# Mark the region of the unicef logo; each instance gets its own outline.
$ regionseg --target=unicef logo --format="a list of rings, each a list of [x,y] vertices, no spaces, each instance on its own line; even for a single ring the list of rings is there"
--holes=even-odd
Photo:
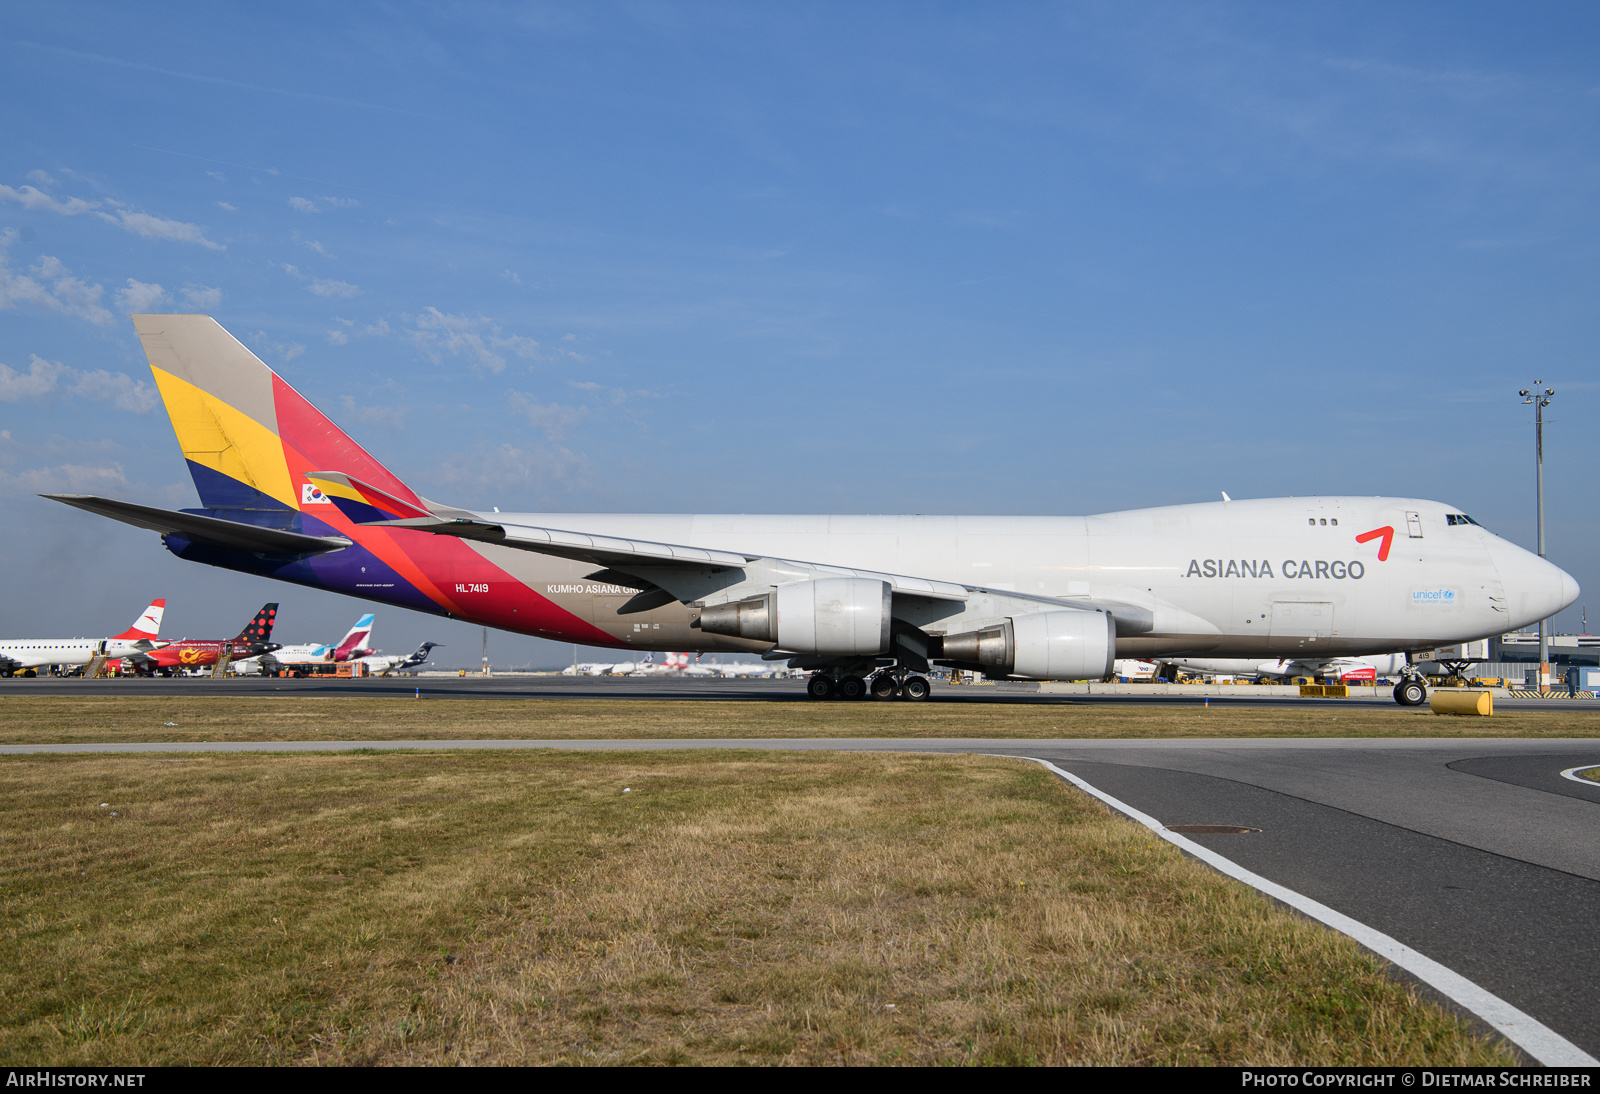
[[[1455,601],[1458,597],[1458,591],[1452,588],[1427,588],[1423,589],[1413,589],[1410,595],[1412,604],[1416,606],[1453,606]]]

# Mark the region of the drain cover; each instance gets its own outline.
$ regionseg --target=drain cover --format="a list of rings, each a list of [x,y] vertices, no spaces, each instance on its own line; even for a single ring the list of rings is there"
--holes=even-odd
[[[1185,834],[1240,834],[1257,833],[1263,831],[1258,828],[1230,825],[1204,824],[1167,825],[1165,830]]]

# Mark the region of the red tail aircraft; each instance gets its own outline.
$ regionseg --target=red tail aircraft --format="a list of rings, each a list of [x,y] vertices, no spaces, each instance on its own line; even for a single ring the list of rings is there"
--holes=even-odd
[[[248,625],[233,639],[204,640],[180,639],[156,650],[128,658],[137,672],[143,675],[159,674],[169,676],[177,670],[215,665],[225,651],[231,660],[268,653],[279,649],[280,645],[269,641],[278,604],[269,602],[259,611]]]

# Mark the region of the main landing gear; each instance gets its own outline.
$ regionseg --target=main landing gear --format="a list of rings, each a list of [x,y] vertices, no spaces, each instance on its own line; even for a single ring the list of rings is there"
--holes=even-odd
[[[809,678],[807,685],[808,697],[818,700],[838,698],[851,700],[864,698],[870,695],[873,699],[888,700],[898,698],[913,701],[925,700],[931,692],[931,686],[926,677],[887,670],[873,674],[869,679],[852,673],[835,677],[826,672],[819,672]]]

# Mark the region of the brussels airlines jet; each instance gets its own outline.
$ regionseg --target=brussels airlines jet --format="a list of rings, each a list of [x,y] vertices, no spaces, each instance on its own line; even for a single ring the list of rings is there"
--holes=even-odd
[[[153,673],[169,676],[176,670],[215,666],[225,652],[230,658],[244,659],[249,656],[262,654],[278,648],[270,639],[278,604],[274,602],[265,605],[242,630],[237,637],[227,640],[198,640],[185,638],[173,641],[159,649],[127,658],[135,667],[135,671],[147,675]]]
[[[1422,649],[1504,633],[1547,617],[1576,600],[1579,586],[1566,572],[1490,533],[1453,506],[1414,499],[1323,497],[1217,502],[1080,517],[583,515],[482,513],[423,499],[339,429],[207,315],[143,315],[133,317],[203,507],[173,512],[79,494],[49,497],[161,533],[167,548],[182,558],[562,641],[624,649],[758,652],[812,672],[811,695],[925,697],[930,662],[1034,680],[1101,678],[1120,657],[1328,658]],[[1403,703],[1424,701],[1420,677],[1410,672],[1395,693]]]

